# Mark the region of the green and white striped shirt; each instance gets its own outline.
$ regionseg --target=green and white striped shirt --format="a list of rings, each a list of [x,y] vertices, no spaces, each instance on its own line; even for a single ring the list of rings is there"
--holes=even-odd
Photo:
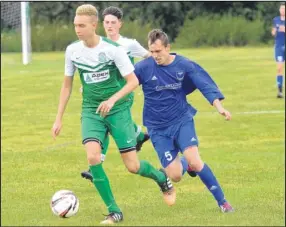
[[[65,57],[65,76],[74,76],[75,70],[78,69],[83,89],[83,101],[82,105],[83,109],[96,109],[101,102],[106,100],[122,88],[120,82],[120,78],[128,75],[134,71],[134,67],[129,58],[124,48],[118,44],[104,37],[100,37],[99,44],[93,48],[86,47],[82,41],[78,41],[71,44],[67,47]],[[111,114],[127,106],[126,100],[125,96],[115,104],[110,113]]]

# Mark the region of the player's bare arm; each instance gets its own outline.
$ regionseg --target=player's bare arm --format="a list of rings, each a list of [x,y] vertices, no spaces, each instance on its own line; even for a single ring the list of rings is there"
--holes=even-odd
[[[225,116],[226,121],[227,120],[231,120],[231,116],[230,112],[225,109],[222,105],[221,101],[219,99],[215,99],[213,102],[213,105],[221,115]]]
[[[137,78],[134,73],[135,72],[133,72],[128,75],[124,77],[127,83],[126,84],[124,87],[112,96],[107,100],[101,103],[98,107],[96,113],[100,113],[101,116],[106,116],[106,115],[112,108],[117,101],[134,90],[136,89],[136,88],[139,84],[139,82]]]
[[[60,131],[62,127],[62,118],[66,107],[70,97],[72,90],[73,81],[73,77],[68,76],[64,76],[64,78],[62,86],[60,93],[60,95],[58,109],[55,122],[54,123],[52,129],[52,135],[54,138],[59,135]]]
[[[279,32],[285,32],[285,26],[284,25],[280,25],[279,28]]]
[[[275,36],[276,34],[277,29],[274,27],[273,27],[271,31],[272,36]]]

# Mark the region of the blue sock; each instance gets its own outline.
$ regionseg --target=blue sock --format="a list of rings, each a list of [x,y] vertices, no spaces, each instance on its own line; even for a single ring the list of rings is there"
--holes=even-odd
[[[184,175],[188,168],[188,163],[185,157],[183,156],[181,157],[181,161],[183,168],[182,175]]]
[[[226,200],[225,200],[223,192],[216,178],[207,164],[204,164],[204,165],[203,169],[199,172],[197,172],[198,175],[202,181],[206,186],[212,194],[216,200],[219,206],[223,204]]]
[[[277,75],[277,85],[280,93],[281,91],[282,93],[283,81],[283,76],[281,75]]]

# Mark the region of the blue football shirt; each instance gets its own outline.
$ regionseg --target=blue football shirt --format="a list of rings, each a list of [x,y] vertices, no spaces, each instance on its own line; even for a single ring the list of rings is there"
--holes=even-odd
[[[196,113],[196,110],[187,102],[186,95],[191,93],[198,88],[211,104],[215,98],[222,99],[224,98],[216,85],[206,72],[197,64],[182,56],[175,54],[175,58],[173,62],[166,66],[162,65],[158,65],[152,57],[143,60],[135,64],[135,73],[138,78],[140,85],[141,83],[144,95],[143,124],[148,128],[155,128],[166,127],[180,122],[182,116],[188,111],[193,117]]]
[[[276,28],[275,43],[275,45],[280,46],[284,46],[285,44],[285,32],[280,32],[279,30],[279,26],[285,26],[285,20],[281,20],[281,18],[282,17],[278,16],[273,19],[273,24],[272,26]]]

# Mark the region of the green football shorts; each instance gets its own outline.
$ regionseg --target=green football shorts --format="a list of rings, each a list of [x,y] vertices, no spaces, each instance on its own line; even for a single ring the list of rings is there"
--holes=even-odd
[[[82,143],[85,144],[90,141],[94,141],[99,142],[103,149],[104,149],[103,145],[106,138],[109,132],[113,138],[120,152],[123,153],[135,150],[136,143],[136,135],[131,115],[130,108],[126,108],[105,117],[101,117],[100,115],[95,113],[95,110],[92,111],[88,110],[83,110],[81,119],[82,129]]]

